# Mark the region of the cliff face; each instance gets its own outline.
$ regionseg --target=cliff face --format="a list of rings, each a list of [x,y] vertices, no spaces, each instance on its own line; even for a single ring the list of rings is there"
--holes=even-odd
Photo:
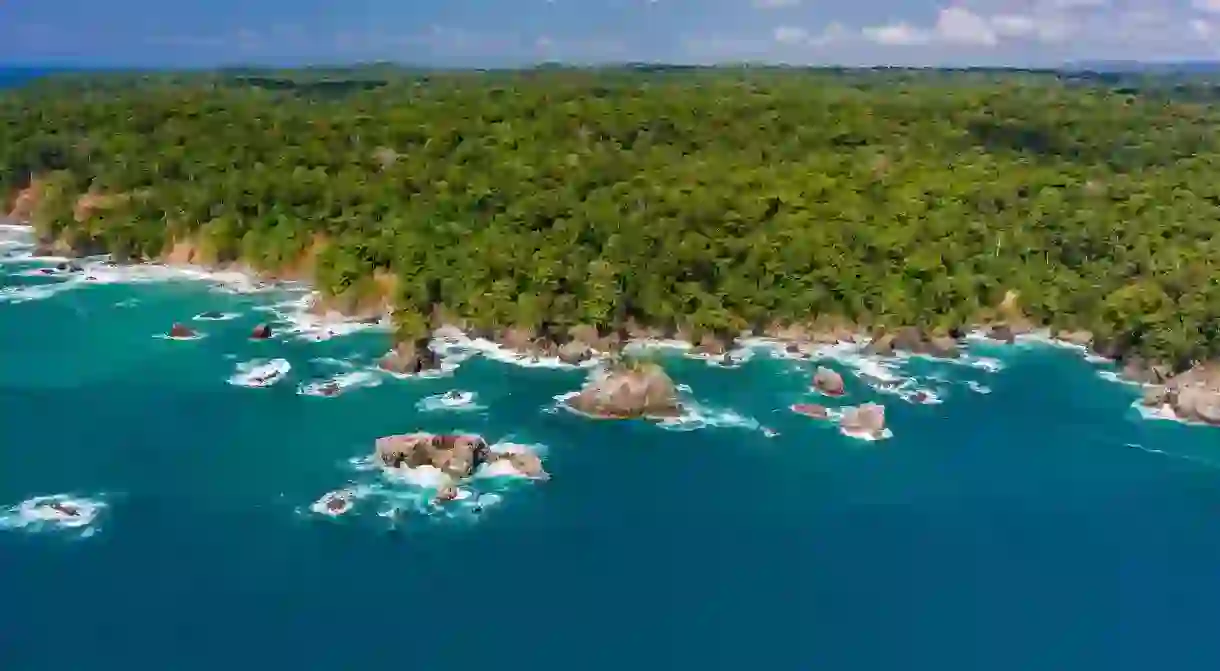
[[[41,200],[43,192],[43,183],[38,179],[34,179],[26,186],[5,199],[5,211],[8,218],[23,222],[32,222],[37,208]]]

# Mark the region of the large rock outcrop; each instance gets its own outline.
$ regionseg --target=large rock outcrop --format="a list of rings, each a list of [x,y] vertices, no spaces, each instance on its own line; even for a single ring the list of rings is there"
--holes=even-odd
[[[510,451],[504,452],[493,452],[488,455],[486,463],[490,465],[499,462],[506,462],[518,473],[526,477],[536,479],[549,479],[549,475],[545,469],[541,459],[536,453],[518,447]]]
[[[375,459],[382,467],[394,469],[429,466],[440,470],[448,479],[440,487],[446,489],[456,482],[471,477],[481,466],[504,462],[521,475],[535,479],[548,479],[549,475],[545,469],[541,458],[534,452],[523,446],[514,446],[511,450],[503,452],[493,452],[482,437],[470,434],[456,435],[441,435],[425,433],[413,433],[383,437],[376,440]]]
[[[1220,363],[1213,362],[1197,365],[1181,374],[1169,378],[1162,383],[1146,388],[1143,404],[1150,407],[1170,406],[1177,417],[1184,420],[1200,422],[1220,426]]]
[[[1053,335],[1056,339],[1069,344],[1084,347],[1091,347],[1094,342],[1094,336],[1092,332],[1085,330],[1056,330]]]
[[[440,358],[429,348],[427,338],[414,341],[400,342],[377,363],[380,368],[389,372],[404,375],[414,374],[438,368],[440,364]]]
[[[883,332],[873,338],[867,349],[870,353],[886,356],[899,352],[942,358],[955,358],[961,355],[957,341],[952,337],[936,335],[929,335],[916,328],[909,327],[890,332]]]
[[[425,466],[434,467],[455,480],[470,477],[479,466],[488,461],[491,453],[486,441],[477,435],[437,435],[425,433],[414,433],[382,437],[376,440],[375,455],[379,463],[388,468],[415,468]]]
[[[843,430],[853,433],[865,434],[877,438],[881,437],[885,429],[885,408],[880,404],[868,403],[857,407],[846,409],[840,420],[840,426]]]
[[[699,339],[694,348],[694,352],[701,355],[713,357],[722,357],[731,350],[731,341],[711,333],[704,333]]]
[[[845,385],[842,376],[838,373],[828,368],[820,367],[816,370],[813,380],[813,385],[816,390],[828,396],[842,396],[845,392]]]
[[[567,364],[576,365],[584,362],[591,358],[593,353],[589,345],[580,340],[572,340],[559,347],[557,355],[560,360]]]
[[[567,401],[571,408],[583,413],[605,418],[670,417],[680,414],[681,410],[675,385],[662,368],[658,364],[639,362],[619,362],[610,369],[590,382],[574,397]]]

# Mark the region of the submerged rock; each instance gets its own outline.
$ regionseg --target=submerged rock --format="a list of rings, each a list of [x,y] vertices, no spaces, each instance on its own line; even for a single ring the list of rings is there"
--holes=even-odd
[[[820,392],[829,396],[842,396],[845,392],[844,380],[840,374],[828,368],[820,367],[816,370],[813,380],[813,387]]]
[[[320,395],[328,397],[338,396],[342,390],[339,384],[333,381],[328,381],[319,387],[318,392]]]
[[[416,374],[424,371],[438,368],[440,364],[440,359],[428,346],[427,338],[411,342],[400,342],[377,363],[380,368],[389,372],[400,374]]]
[[[823,406],[816,404],[796,404],[789,407],[793,412],[816,419],[825,419],[829,417],[829,410]]]
[[[173,338],[189,338],[197,335],[196,331],[180,323],[174,323],[169,332],[169,336]]]
[[[73,504],[59,501],[54,501],[46,504],[46,507],[65,517],[79,517],[81,513],[79,507]]]
[[[213,311],[209,310],[204,312],[199,315],[198,319],[213,320],[218,320],[224,318],[224,313],[217,311]]]
[[[846,409],[840,421],[841,428],[852,433],[862,433],[876,438],[881,436],[885,429],[885,410],[883,405],[868,403],[857,407]]]
[[[262,340],[269,339],[272,335],[272,328],[267,324],[259,324],[252,330],[251,339]]]
[[[569,406],[580,412],[605,418],[670,417],[680,414],[681,410],[675,385],[662,368],[658,364],[640,362],[626,363],[620,362],[604,374],[586,385],[579,394],[568,401]]]

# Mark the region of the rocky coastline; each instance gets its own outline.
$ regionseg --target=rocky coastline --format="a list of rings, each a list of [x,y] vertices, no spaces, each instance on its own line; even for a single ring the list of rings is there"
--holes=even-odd
[[[435,309],[429,321],[430,335],[397,341],[377,365],[384,370],[405,376],[440,368],[441,359],[431,348],[432,335],[443,329],[457,329],[473,338],[484,338],[532,360],[551,359],[575,366],[597,357],[619,357],[632,341],[667,340],[686,343],[694,354],[735,364],[733,353],[743,338],[765,338],[784,348],[789,355],[809,359],[816,347],[848,344],[859,346],[864,353],[879,356],[910,355],[952,359],[960,357],[968,333],[982,333],[988,340],[1011,344],[1019,338],[1048,328],[1034,323],[1021,314],[1018,294],[1010,291],[996,311],[997,319],[948,329],[924,329],[914,326],[894,328],[868,327],[840,319],[814,318],[804,323],[775,323],[737,335],[705,332],[697,334],[678,328],[658,328],[628,320],[614,329],[600,329],[590,325],[533,328],[511,327],[495,329],[478,328]],[[1220,362],[1194,362],[1184,367],[1143,359],[1119,343],[1097,339],[1088,331],[1050,327],[1052,338],[1117,362],[1123,379],[1148,386],[1145,407],[1168,406],[1177,416],[1220,426]],[[569,401],[570,408],[595,417],[676,416],[681,410],[669,388],[653,376],[619,368]],[[190,241],[176,241],[157,261],[170,265],[189,265],[217,271],[237,271],[265,282],[312,282],[312,261],[275,271],[258,271],[241,263],[207,263]],[[379,323],[393,315],[389,300],[352,301],[316,294],[309,311],[321,317]],[[39,239],[35,254],[69,257],[91,256],[107,252],[91,243],[78,249],[62,239]],[[37,208],[37,181],[9,199],[9,219],[29,224]],[[92,211],[107,207],[109,199],[87,195],[74,208],[74,218],[83,222]],[[823,393],[837,395],[833,382]],[[628,397],[646,399],[627,402]]]

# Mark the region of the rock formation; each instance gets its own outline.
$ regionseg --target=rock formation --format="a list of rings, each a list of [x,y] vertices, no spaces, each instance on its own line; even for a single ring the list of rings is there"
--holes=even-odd
[[[189,338],[197,335],[196,331],[180,323],[175,323],[171,328],[169,334],[170,338]]]
[[[1053,334],[1056,339],[1074,345],[1088,347],[1092,345],[1094,341],[1094,337],[1091,331],[1083,330],[1079,331],[1069,330],[1058,330]]]
[[[796,404],[789,407],[793,412],[816,419],[825,419],[829,417],[828,409],[823,406],[816,404]]]
[[[429,466],[440,470],[446,477],[439,488],[438,498],[445,500],[445,495],[457,482],[470,477],[482,466],[501,461],[506,462],[516,471],[525,477],[542,480],[550,479],[540,457],[532,451],[519,445],[507,452],[492,452],[486,441],[478,435],[440,435],[424,433],[384,436],[376,441],[375,456],[377,462],[384,467],[393,469]]]
[[[414,468],[424,466],[434,467],[455,480],[470,477],[481,463],[485,463],[490,458],[490,449],[485,440],[476,435],[436,435],[424,433],[385,436],[376,440],[375,455],[380,464],[388,468]]]
[[[557,355],[561,361],[568,364],[577,365],[591,358],[592,352],[588,344],[579,340],[572,340],[559,347]]]
[[[1162,385],[1167,383],[1171,376],[1170,369],[1165,366],[1151,363],[1138,356],[1129,356],[1122,359],[1122,376],[1126,379],[1144,384]]]
[[[251,334],[251,339],[262,340],[269,339],[272,335],[272,330],[270,326],[266,324],[258,324],[253,330]]]
[[[844,380],[840,374],[828,368],[820,367],[816,371],[813,380],[813,385],[815,389],[824,394],[830,396],[842,396],[845,392]]]
[[[904,352],[941,358],[957,358],[960,353],[957,341],[953,337],[941,336],[930,336],[915,328],[908,327],[892,332],[883,332],[872,340],[867,349],[871,353],[886,356],[899,352]]]
[[[440,358],[429,348],[427,339],[421,339],[413,342],[400,342],[377,363],[380,368],[389,372],[400,374],[416,374],[428,370],[438,368],[440,364]]]
[[[486,463],[490,464],[499,461],[507,461],[514,470],[527,477],[537,479],[549,479],[549,475],[545,469],[540,457],[532,451],[520,448],[505,452],[493,452],[488,455]]]
[[[694,349],[696,353],[703,355],[715,357],[723,357],[729,350],[729,346],[726,341],[710,333],[705,333],[700,338]]]
[[[857,407],[846,409],[840,421],[841,428],[849,432],[866,434],[875,438],[880,437],[885,428],[885,407],[871,402]]]
[[[640,362],[618,362],[609,370],[586,385],[579,394],[568,401],[570,407],[580,412],[604,418],[669,417],[679,415],[681,409],[673,382],[659,365]]]
[[[1176,416],[1183,420],[1198,421],[1213,425],[1220,425],[1220,364],[1214,363],[1199,364],[1180,374],[1169,378],[1145,391],[1143,402],[1147,407],[1158,407],[1167,404],[1172,408]]]

